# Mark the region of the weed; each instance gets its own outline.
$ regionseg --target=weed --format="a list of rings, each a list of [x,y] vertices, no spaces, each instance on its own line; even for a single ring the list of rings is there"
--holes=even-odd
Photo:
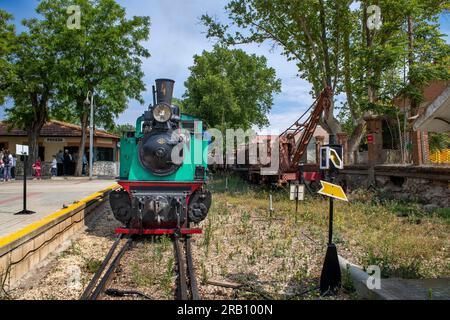
[[[201,270],[201,283],[202,285],[206,285],[208,281],[208,275],[205,264],[202,262],[200,266]]]
[[[438,218],[443,220],[446,224],[450,224],[450,208],[439,208],[434,210],[433,215]]]
[[[82,251],[78,244],[72,241],[72,242],[68,250],[67,249],[68,254],[76,255],[81,256],[83,255]]]
[[[91,273],[96,273],[99,269],[102,263],[102,261],[97,259],[85,259],[85,261],[84,266],[86,270]]]
[[[350,294],[355,293],[356,293],[356,289],[353,282],[349,268],[348,266],[344,272],[343,271],[342,278],[342,288],[345,290],[343,291]]]
[[[209,220],[205,228],[203,241],[203,245],[205,248],[205,253],[206,257],[208,257],[210,242],[211,244],[212,232],[212,224]]]
[[[152,282],[150,277],[149,277],[141,272],[139,264],[137,262],[133,262],[131,265],[131,274],[132,282],[139,286],[147,286]]]

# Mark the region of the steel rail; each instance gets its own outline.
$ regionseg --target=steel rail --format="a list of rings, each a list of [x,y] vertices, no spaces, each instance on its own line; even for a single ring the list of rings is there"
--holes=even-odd
[[[181,253],[180,238],[177,236],[175,236],[173,241],[175,254],[177,265],[177,277],[176,296],[178,300],[188,300],[188,292],[185,265],[184,257]]]
[[[195,274],[195,270],[193,262],[192,254],[192,250],[190,241],[190,237],[186,237],[185,240],[185,245],[186,259],[189,278],[189,283],[191,294],[191,299],[194,300],[200,300],[200,296],[199,295],[197,282]]]
[[[106,286],[109,282],[111,279],[112,274],[117,267],[120,261],[124,254],[128,249],[133,241],[130,237],[125,244],[120,250],[114,259],[111,263],[104,275],[93,292],[90,300],[97,300],[99,297],[103,292]]]
[[[113,255],[116,250],[118,245],[122,239],[124,235],[120,235],[116,240],[103,261],[99,269],[89,283],[82,295],[80,300],[97,300],[103,292],[105,288],[109,282],[114,271],[117,267],[121,259],[130,246],[132,242],[132,238],[128,238],[126,242],[120,249],[112,261],[104,274],[103,272],[113,256]]]
[[[80,300],[88,300],[90,296],[102,274],[112,257],[112,256],[121,240],[123,237],[123,235],[119,235],[113,244],[99,268],[93,277],[84,291],[80,298]]]

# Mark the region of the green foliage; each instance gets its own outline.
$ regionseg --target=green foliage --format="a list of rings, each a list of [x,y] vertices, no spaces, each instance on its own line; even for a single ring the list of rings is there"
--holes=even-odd
[[[94,92],[95,118],[95,126],[102,126],[108,129],[113,128],[115,118],[127,108],[128,99],[135,99],[143,103],[141,92],[146,89],[143,81],[142,62],[140,58],[150,56],[149,52],[141,45],[141,41],[148,40],[150,21],[150,17],[137,17],[127,18],[125,10],[113,0],[92,1],[88,0],[48,0],[40,2],[36,11],[44,17],[43,24],[45,31],[57,35],[53,45],[58,47],[59,60],[58,65],[61,69],[62,76],[58,82],[58,94],[52,106],[56,109],[62,109],[67,112],[54,112],[57,119],[68,121],[76,117],[82,122],[87,120],[86,114],[89,110],[83,103],[89,90]],[[66,7],[79,4],[82,14],[80,29],[70,29],[66,27],[67,16]]]
[[[173,97],[175,98],[172,98],[172,104],[177,106],[181,109],[179,110],[184,113],[186,109],[186,101],[183,99],[177,98]]]
[[[7,54],[6,62],[10,63],[13,76],[5,77],[4,72],[0,72],[0,77],[8,79],[5,83],[6,93],[0,92],[0,103],[4,95],[14,98],[14,106],[6,111],[7,117],[11,124],[32,132],[35,142],[42,126],[50,115],[59,120],[81,123],[84,129],[87,125],[89,110],[83,103],[89,90],[95,94],[95,126],[109,129],[114,128],[116,117],[126,109],[129,99],[135,99],[143,103],[141,92],[146,89],[143,80],[142,63],[141,58],[150,56],[149,52],[140,43],[149,38],[150,17],[137,17],[127,18],[125,10],[113,0],[45,0],[38,3],[36,12],[41,15],[40,19],[29,19],[22,22],[27,30],[16,37],[12,37],[13,28],[6,24],[10,16],[2,11],[0,15],[0,63],[4,64],[3,55]],[[80,29],[69,29],[66,24],[69,16],[66,11],[70,5],[79,5],[82,13]],[[31,143],[31,152],[37,153],[36,147]],[[16,49],[8,50],[12,46]]]
[[[4,104],[4,98],[6,95],[7,84],[10,80],[12,75],[11,64],[7,61],[7,57],[14,49],[14,44],[15,30],[14,25],[9,22],[12,18],[12,15],[11,15],[5,11],[0,9],[0,104]]]
[[[416,102],[422,100],[421,87],[432,79],[448,79],[449,73],[450,49],[439,29],[439,15],[444,8],[448,8],[448,0],[400,0],[360,1],[358,6],[354,6],[355,0],[274,0],[270,1],[250,0],[230,0],[225,8],[228,14],[228,21],[222,23],[207,15],[202,16],[202,22],[207,28],[207,37],[216,39],[221,43],[227,45],[268,42],[275,46],[279,46],[287,59],[296,62],[300,77],[310,82],[316,97],[325,85],[332,87],[334,94],[345,94],[347,100],[340,110],[338,130],[363,135],[361,119],[365,113],[394,115],[399,111],[392,107],[392,100],[400,93],[404,93]],[[366,12],[368,5],[377,4],[381,9],[382,26],[380,30],[370,30],[366,27],[369,16]],[[412,22],[411,34],[408,34],[408,20]],[[328,125],[332,119],[325,119]]]
[[[113,129],[111,130],[109,130],[109,132],[117,135],[120,136],[127,132],[135,132],[136,130],[134,125],[130,124],[124,124],[122,125],[118,124],[120,125],[115,125]]]
[[[428,140],[429,138],[429,147],[430,151],[434,153],[435,152],[442,151],[447,149],[450,148],[450,141],[449,134],[447,133],[429,133]]]
[[[439,209],[435,209],[433,213],[434,215],[446,223],[450,225],[450,208],[437,208]]]
[[[200,55],[194,55],[194,65],[190,68],[191,74],[185,83],[186,88],[184,112],[201,117],[209,127],[226,128],[238,128],[249,129],[253,124],[261,128],[268,125],[267,115],[271,109],[273,101],[273,93],[280,92],[281,82],[276,76],[275,69],[267,67],[267,58],[248,54],[239,49],[229,50],[216,44],[212,52],[204,52]]]
[[[100,269],[102,262],[101,260],[89,258],[88,260],[86,257],[85,261],[85,265],[84,266],[87,271],[91,273],[95,273]]]
[[[56,84],[61,76],[61,70],[58,65],[58,49],[55,43],[58,36],[54,33],[49,32],[45,28],[45,23],[37,19],[28,19],[21,22],[27,30],[11,38],[9,43],[15,48],[6,57],[9,64],[11,72],[5,83],[5,95],[13,100],[13,106],[5,110],[7,120],[11,126],[17,127],[27,131],[30,148],[30,164],[36,159],[38,150],[37,140],[39,135],[40,130],[48,119],[49,113],[49,103],[54,97],[56,88]]]

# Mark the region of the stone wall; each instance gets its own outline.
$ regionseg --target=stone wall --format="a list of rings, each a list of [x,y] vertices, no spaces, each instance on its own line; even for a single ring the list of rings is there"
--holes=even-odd
[[[408,201],[417,201],[425,205],[435,207],[446,208],[450,207],[450,191],[449,187],[450,175],[450,167],[424,167],[402,166],[376,166],[371,169],[366,166],[349,166],[340,172],[337,182],[346,187],[348,192],[358,189],[367,189],[370,185],[370,181],[373,181],[377,189],[387,198]]]
[[[401,158],[401,151],[399,150],[397,150],[383,149],[381,158],[383,164],[396,164],[401,163],[402,159]]]
[[[448,187],[448,182],[420,178],[406,177],[407,178],[397,177],[393,178],[388,176],[377,176],[376,179],[377,186],[381,188],[382,192],[390,197],[397,199],[409,201],[417,201],[427,205],[432,205],[438,207],[450,207],[450,190]]]
[[[115,162],[105,161],[95,161],[93,165],[93,175],[98,176],[106,176],[115,177],[119,175],[119,164]]]
[[[41,176],[46,177],[52,176],[51,175],[51,162],[41,162]],[[23,176],[23,162],[21,161],[17,161],[16,163],[16,167],[15,172],[16,172],[16,176]],[[27,176],[32,176],[34,173],[32,169],[32,172],[27,172]]]

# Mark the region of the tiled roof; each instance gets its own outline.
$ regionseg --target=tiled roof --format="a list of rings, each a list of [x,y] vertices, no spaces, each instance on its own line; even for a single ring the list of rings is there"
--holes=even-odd
[[[77,125],[55,120],[51,120],[46,123],[41,130],[40,136],[45,137],[81,137],[81,127]],[[14,128],[9,131],[5,122],[0,122],[0,136],[25,136],[27,135],[26,131]],[[108,133],[102,130],[95,130],[94,137],[107,138],[118,139],[120,138],[116,135]],[[89,127],[86,132],[89,133]]]

